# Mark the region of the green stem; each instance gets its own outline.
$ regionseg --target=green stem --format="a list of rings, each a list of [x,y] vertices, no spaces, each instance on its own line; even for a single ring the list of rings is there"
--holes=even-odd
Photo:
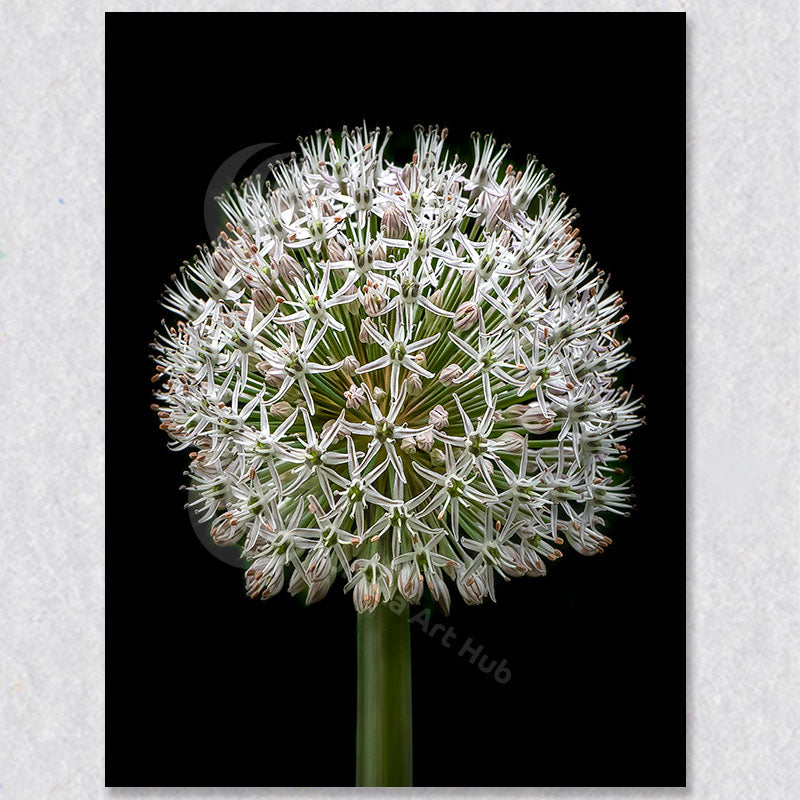
[[[357,669],[358,679],[356,755],[356,786],[412,786],[412,712],[409,608],[406,603],[398,614],[395,610],[396,600],[391,606],[382,603],[371,613],[358,614],[357,627]]]

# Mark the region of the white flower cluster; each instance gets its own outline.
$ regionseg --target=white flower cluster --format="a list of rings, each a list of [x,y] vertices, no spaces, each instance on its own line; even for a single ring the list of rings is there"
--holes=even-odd
[[[221,199],[228,230],[182,269],[166,293],[163,305],[181,319],[158,335],[156,346],[157,412],[176,449],[191,448],[191,476],[199,507],[218,545],[240,545],[247,561],[246,586],[250,596],[271,597],[288,581],[289,592],[307,591],[308,603],[323,598],[341,571],[359,612],[369,611],[398,592],[410,603],[419,603],[425,585],[446,613],[450,605],[449,578],[469,605],[495,596],[495,577],[540,576],[565,540],[583,555],[606,548],[603,513],[628,514],[629,489],[619,465],[642,404],[616,383],[616,375],[631,359],[615,331],[623,321],[621,294],[611,291],[582,248],[566,196],[556,194],[547,172],[530,157],[524,169],[502,168],[508,148],[474,134],[474,163],[466,166],[444,148],[446,130],[416,128],[416,149],[410,162],[398,167],[383,157],[389,135],[361,128],[334,137],[329,130],[299,141],[303,156],[274,167],[270,183],[250,178]]]

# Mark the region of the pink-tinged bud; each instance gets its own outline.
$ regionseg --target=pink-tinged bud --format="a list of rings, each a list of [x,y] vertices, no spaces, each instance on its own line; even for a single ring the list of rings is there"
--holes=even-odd
[[[260,311],[263,315],[268,313],[276,306],[276,296],[270,289],[259,287],[253,290],[252,295],[253,301],[258,311]]]
[[[343,361],[340,369],[345,375],[352,376],[360,365],[360,363],[356,357],[352,355],[348,355]]]
[[[351,409],[357,409],[367,403],[368,397],[367,392],[364,386],[359,386],[353,385],[343,393],[346,401],[346,408]]]
[[[430,453],[430,457],[431,463],[435,466],[440,466],[444,464],[446,460],[446,457],[444,453],[441,449],[435,448]]]
[[[408,455],[413,455],[416,451],[416,446],[414,442],[414,438],[410,436],[401,439],[399,446],[401,451]]]
[[[373,338],[371,327],[368,323],[368,320],[362,320],[359,331],[358,337],[360,342],[365,344],[371,342]]]
[[[302,278],[304,271],[299,262],[292,256],[287,253],[282,255],[275,266],[275,268],[282,279],[293,284],[295,278]]]
[[[525,411],[519,418],[519,423],[528,431],[539,434],[549,431],[554,426],[555,417],[551,411],[542,409],[537,400],[527,406]]]
[[[389,204],[385,210],[381,222],[381,230],[385,236],[391,239],[399,239],[403,237],[406,231],[406,226],[401,213],[394,204]]]
[[[400,569],[397,580],[397,585],[400,593],[406,601],[412,604],[420,603],[424,587],[424,581],[420,580],[420,574],[413,562],[406,562]]]
[[[491,233],[503,227],[501,220],[511,221],[512,217],[512,205],[510,192],[506,192],[503,197],[499,198],[492,208],[487,217],[486,226],[486,232]]]
[[[346,260],[345,252],[337,240],[332,238],[327,242],[328,256],[332,262],[337,262]]]
[[[501,412],[501,419],[507,419],[517,421],[528,409],[528,404],[514,404],[509,406]]]
[[[298,321],[299,322],[289,323],[286,327],[287,332],[293,332],[298,340],[302,340],[306,328],[304,322]]]
[[[282,385],[284,380],[287,376],[286,372],[279,368],[272,367],[268,362],[262,361],[257,364],[256,369],[264,376],[266,384],[277,388]]]
[[[307,606],[314,603],[324,598],[335,581],[336,575],[336,571],[332,570],[328,576],[324,579],[312,581],[306,600]]]
[[[438,308],[442,308],[444,300],[444,293],[442,289],[438,289],[429,296],[429,302]]]
[[[476,304],[471,302],[465,302],[460,305],[456,311],[453,320],[453,328],[457,330],[468,330],[475,326],[479,318],[479,310]]]
[[[225,278],[225,277],[233,266],[233,262],[229,256],[229,252],[227,248],[223,248],[216,250],[213,254],[212,259],[215,271],[220,278]]]
[[[279,419],[286,419],[291,414],[294,409],[290,403],[286,401],[280,401],[269,406],[269,413]]]
[[[431,411],[429,415],[428,422],[437,430],[444,430],[449,424],[449,415],[446,409],[441,405],[436,405]]]
[[[406,389],[408,396],[412,397],[420,395],[423,389],[421,377],[415,373],[411,373],[405,380]]]
[[[335,211],[331,203],[327,200],[323,200],[320,206],[322,212],[325,217],[331,217],[335,215]]]
[[[407,188],[409,187],[412,173],[412,165],[408,162],[404,167],[401,173],[401,179],[403,183]]]
[[[428,585],[434,599],[440,606],[443,612],[446,616],[450,614],[451,601],[449,591],[442,577],[438,573],[434,573],[428,577]]]
[[[469,288],[475,283],[476,273],[474,269],[468,269],[462,272],[462,279],[461,284],[463,288]]]
[[[370,317],[378,316],[383,310],[386,305],[386,299],[381,293],[374,289],[369,288],[363,297],[363,303],[365,311]]]
[[[419,434],[415,438],[416,445],[422,452],[429,452],[433,449],[434,439],[433,429],[429,429]]]
[[[546,567],[542,559],[531,546],[529,539],[524,539],[523,545],[520,549],[520,554],[522,561],[526,568],[526,575],[533,577],[546,575]]]
[[[439,379],[442,384],[446,386],[452,386],[462,376],[463,372],[462,368],[456,364],[450,364],[442,369],[439,375]]]
[[[372,392],[374,400],[378,403],[380,403],[386,398],[387,394],[385,390],[380,387],[376,387]]]
[[[488,588],[483,575],[478,570],[465,579],[462,572],[456,583],[459,592],[466,603],[473,606],[481,604],[488,593]]]
[[[418,364],[424,368],[427,364],[427,358],[424,352],[420,351],[414,355],[414,361]]]
[[[500,445],[500,449],[504,452],[515,454],[521,454],[525,445],[524,437],[520,434],[514,431],[506,431],[500,435],[496,441]]]

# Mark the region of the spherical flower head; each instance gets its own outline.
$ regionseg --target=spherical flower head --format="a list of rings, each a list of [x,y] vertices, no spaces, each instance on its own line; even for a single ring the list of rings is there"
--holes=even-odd
[[[631,494],[620,463],[627,458],[626,437],[640,423],[640,402],[618,384],[618,374],[631,360],[618,333],[624,301],[588,259],[565,196],[556,194],[550,174],[530,157],[523,169],[503,165],[508,148],[475,134],[473,164],[461,163],[444,148],[446,130],[416,128],[416,148],[409,161],[395,165],[384,156],[389,134],[360,128],[301,139],[302,157],[276,167],[269,183],[256,176],[231,189],[220,203],[229,221],[217,240],[182,268],[165,294],[164,306],[178,319],[157,337],[157,413],[174,449],[190,449],[190,472],[203,516],[219,546],[240,546],[247,562],[246,587],[249,596],[269,598],[285,587],[313,602],[325,596],[340,575],[362,614],[398,595],[418,604],[426,587],[446,612],[454,589],[471,605],[496,597],[496,580],[542,575],[566,542],[583,555],[599,554],[611,541],[602,531],[609,514],[628,514]]]

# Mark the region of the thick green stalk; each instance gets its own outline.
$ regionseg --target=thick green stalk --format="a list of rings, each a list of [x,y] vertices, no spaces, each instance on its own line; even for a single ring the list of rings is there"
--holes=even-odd
[[[395,600],[391,607],[382,603],[372,612],[357,615],[357,677],[358,681],[356,755],[356,786],[412,786],[412,712],[409,609],[406,603],[398,614]]]

